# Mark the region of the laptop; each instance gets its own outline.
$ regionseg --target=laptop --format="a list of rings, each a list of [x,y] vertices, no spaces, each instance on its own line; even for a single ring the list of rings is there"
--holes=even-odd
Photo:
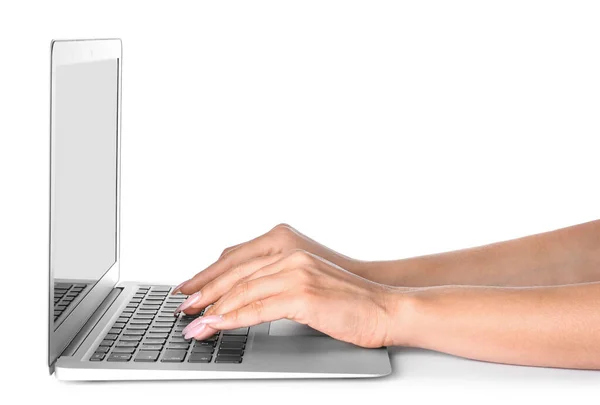
[[[122,47],[120,39],[53,41],[51,47],[51,106],[49,320],[48,362],[51,373],[61,380],[149,380],[206,379],[379,377],[392,372],[387,349],[368,349],[337,341],[306,326],[283,320],[223,332],[202,341],[184,339],[180,331],[196,317],[183,314],[175,316],[173,311],[187,296],[171,294],[173,286],[120,281],[119,242],[120,208],[120,167],[122,59]]]

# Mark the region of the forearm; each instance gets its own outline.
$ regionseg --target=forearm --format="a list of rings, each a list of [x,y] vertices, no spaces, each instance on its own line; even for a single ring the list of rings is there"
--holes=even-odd
[[[450,285],[536,286],[572,284],[600,281],[600,220],[548,232],[480,247],[395,261],[381,262],[368,262],[363,264],[362,273],[366,278],[388,285],[421,287],[425,286]]]
[[[600,282],[577,285],[544,287],[516,288],[451,286],[416,289],[409,292],[398,292],[394,304],[398,322],[390,328],[394,330],[389,344],[419,347],[479,360],[522,365],[591,369],[600,369]]]

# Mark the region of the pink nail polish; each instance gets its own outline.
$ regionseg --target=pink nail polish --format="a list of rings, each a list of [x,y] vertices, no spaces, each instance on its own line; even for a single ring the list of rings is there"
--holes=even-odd
[[[182,292],[178,291],[190,280],[186,280],[177,286],[172,290],[171,295],[175,295]]]
[[[223,316],[221,315],[212,315],[210,316],[202,317],[198,319],[196,320],[198,320],[200,324],[212,324],[220,322],[223,320]]]
[[[213,316],[200,317],[191,322],[191,323],[182,330],[183,335],[184,334],[199,325],[212,324],[223,321],[222,320],[222,315],[211,315]]]
[[[190,330],[194,328],[199,325],[200,325],[199,320],[199,318],[197,318],[189,324],[182,330],[182,334],[184,335]]]
[[[187,298],[175,311],[176,314],[188,308],[197,302],[201,299],[201,293],[202,292],[198,291]]]
[[[190,328],[185,334],[183,338],[188,339],[192,338],[205,330],[206,326],[205,324],[202,324],[194,328]]]

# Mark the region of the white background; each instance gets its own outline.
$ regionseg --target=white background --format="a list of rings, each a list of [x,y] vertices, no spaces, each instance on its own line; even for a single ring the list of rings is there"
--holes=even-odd
[[[391,259],[473,246],[600,218],[598,139],[600,127],[600,9],[595,1],[319,1],[136,2],[132,1],[78,1],[2,2],[0,9],[0,258],[2,265],[2,403],[10,394],[21,400],[37,398],[47,403],[166,403],[262,402],[408,403],[458,399],[465,402],[597,401],[600,385],[599,373],[521,368],[479,363],[426,352],[397,350],[393,355],[394,374],[386,379],[363,381],[237,381],[211,382],[66,384],[48,376],[46,365],[46,319],[49,102],[49,47],[51,38],[121,37],[124,41],[122,170],[122,267],[125,278],[179,282],[213,261],[224,247],[251,238],[284,221],[341,252],[362,259]]]

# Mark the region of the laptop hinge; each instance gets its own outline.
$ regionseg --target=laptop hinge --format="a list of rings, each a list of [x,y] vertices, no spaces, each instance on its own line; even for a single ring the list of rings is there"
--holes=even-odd
[[[59,357],[64,356],[72,356],[78,349],[91,332],[96,325],[108,310],[123,290],[120,286],[112,290],[88,320]]]

